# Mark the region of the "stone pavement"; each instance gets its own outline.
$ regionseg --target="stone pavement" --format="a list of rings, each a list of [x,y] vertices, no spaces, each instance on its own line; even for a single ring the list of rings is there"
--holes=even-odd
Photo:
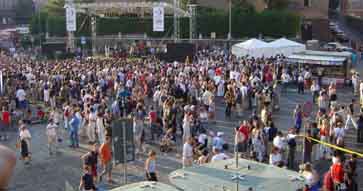
[[[85,144],[81,144],[81,149],[73,150],[67,147],[68,142],[65,141],[59,145],[59,154],[55,156],[48,155],[44,125],[37,125],[30,128],[33,137],[32,142],[32,165],[28,166],[24,166],[22,161],[18,161],[15,172],[9,191],[72,191],[78,189],[79,180],[82,173],[80,156],[89,150],[89,146]],[[273,113],[275,124],[280,130],[284,131],[293,126],[292,113],[297,103],[301,104],[308,100],[311,100],[311,94],[308,92],[303,95],[297,93],[295,89],[290,89],[287,94],[281,97],[280,111]],[[181,162],[181,142],[179,139],[177,152],[166,153],[158,153],[157,158],[157,167],[159,179],[162,182],[169,183],[168,174],[173,171],[182,167]],[[217,107],[216,123],[209,125],[208,129],[215,131],[223,131],[225,134],[225,139],[232,144],[234,128],[240,121],[250,116],[250,112],[243,113],[243,117],[239,118],[234,117],[230,120],[225,119],[224,114],[225,107],[221,100],[218,100]],[[144,180],[144,169],[143,165],[146,158],[145,153],[137,156],[136,161],[129,163],[127,169],[127,175],[128,183]],[[113,185],[103,184],[99,186],[106,189],[117,187],[124,184],[123,177],[123,169],[121,164],[114,169],[113,174],[115,182]],[[362,145],[355,144],[354,129],[348,132],[347,141],[347,147],[358,151],[362,151]],[[348,88],[338,91],[338,98],[340,102],[348,103],[352,97],[351,89]],[[329,166],[329,161],[319,161],[315,164],[319,171],[324,172]],[[15,144],[16,134],[12,133],[10,141],[1,143],[7,145],[15,150]],[[363,162],[360,160],[359,169],[359,177],[363,177]],[[160,150],[156,147],[151,145],[146,148],[152,148],[157,151]],[[363,185],[359,188],[363,191]]]

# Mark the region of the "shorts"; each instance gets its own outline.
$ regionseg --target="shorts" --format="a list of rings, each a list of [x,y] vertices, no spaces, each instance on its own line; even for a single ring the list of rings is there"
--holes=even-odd
[[[237,143],[237,145],[235,147],[235,152],[241,153],[246,152],[247,152],[247,144],[243,143]]]
[[[106,173],[111,172],[113,168],[113,165],[111,161],[107,163],[104,170]]]

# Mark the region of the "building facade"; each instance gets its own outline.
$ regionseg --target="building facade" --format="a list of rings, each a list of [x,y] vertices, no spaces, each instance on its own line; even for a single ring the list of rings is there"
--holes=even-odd
[[[329,16],[328,18],[329,10],[329,0],[290,0],[290,4],[289,9],[299,14],[302,18],[301,35],[304,40],[308,40],[315,39],[322,41],[331,41],[331,34],[329,30]]]
[[[345,15],[349,15],[357,17],[363,18],[363,0],[341,0],[340,7],[340,11]]]
[[[15,14],[15,10],[14,10],[17,3],[17,0],[0,0],[0,27],[2,26],[15,24],[15,19],[14,19],[16,15]]]

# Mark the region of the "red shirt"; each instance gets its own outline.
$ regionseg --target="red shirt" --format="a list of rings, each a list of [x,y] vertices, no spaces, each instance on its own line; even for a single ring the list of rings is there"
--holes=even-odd
[[[155,111],[151,111],[150,113],[149,111],[149,116],[151,124],[152,123],[156,123],[157,119],[157,113]]]
[[[239,129],[239,133],[240,131],[245,137],[246,142],[249,138],[249,133],[248,126],[242,125],[241,125]]]
[[[341,163],[336,163],[331,166],[331,175],[334,182],[338,183],[342,183],[344,180],[344,171],[343,167]]]
[[[45,114],[42,110],[39,110],[37,113],[37,117],[40,118],[44,118]]]
[[[222,74],[222,69],[223,68],[220,67],[216,68],[215,72],[216,76],[221,76]]]
[[[323,184],[323,188],[327,191],[334,191],[334,186],[333,179],[332,179],[330,171],[329,171],[324,175]]]
[[[100,146],[99,151],[102,164],[106,164],[110,161],[112,160],[112,150],[110,146],[108,144],[104,143]]]
[[[9,125],[10,123],[10,113],[6,111],[2,112],[2,121],[5,125]]]
[[[265,75],[265,79],[267,82],[271,82],[273,79],[273,75],[269,72],[268,71]]]

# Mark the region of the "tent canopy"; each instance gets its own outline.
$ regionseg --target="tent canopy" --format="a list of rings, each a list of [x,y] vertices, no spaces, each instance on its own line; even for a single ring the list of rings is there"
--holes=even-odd
[[[251,39],[246,41],[238,44],[235,44],[232,48],[232,53],[237,56],[240,57],[246,56],[248,55],[255,58],[266,57],[277,56],[275,55],[281,54],[285,56],[287,56],[306,50],[306,46],[297,42],[289,40],[285,38],[281,38],[269,43],[253,38]]]
[[[235,45],[237,47],[245,49],[257,49],[264,48],[268,47],[268,43],[265,42],[254,38],[251,39],[246,41]]]
[[[273,48],[269,47],[269,44],[263,41],[253,38],[251,39],[241,43],[235,44],[232,48],[232,54],[233,54],[239,57],[248,56],[246,55],[257,58],[264,57],[268,57],[272,56],[272,49]]]
[[[303,44],[298,43],[294,41],[289,40],[285,38],[280,38],[268,44],[274,49],[274,54],[282,54],[286,56],[289,56],[295,53],[298,53],[306,50],[306,46]]]
[[[278,39],[274,41],[269,43],[270,46],[275,47],[304,47],[305,49],[305,45],[303,44],[298,43],[294,41],[289,40],[285,38],[282,38]]]

